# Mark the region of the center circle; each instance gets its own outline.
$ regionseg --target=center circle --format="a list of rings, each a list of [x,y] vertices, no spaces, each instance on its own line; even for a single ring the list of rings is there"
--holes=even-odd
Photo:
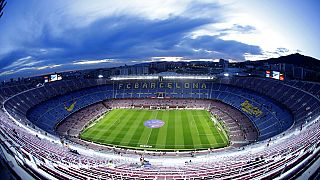
[[[144,122],[144,126],[150,128],[158,128],[162,127],[165,123],[164,121],[156,119],[150,119],[152,120],[148,120]]]

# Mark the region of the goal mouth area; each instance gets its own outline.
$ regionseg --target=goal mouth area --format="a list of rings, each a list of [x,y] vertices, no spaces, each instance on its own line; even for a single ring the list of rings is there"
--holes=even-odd
[[[227,132],[217,120],[212,120],[213,117],[208,110],[201,109],[169,109],[165,110],[161,109],[133,109],[120,108],[111,110],[89,125],[80,133],[79,138],[87,143],[105,146],[109,148],[118,148],[136,151],[167,152],[188,152],[218,149],[225,148],[230,145]]]

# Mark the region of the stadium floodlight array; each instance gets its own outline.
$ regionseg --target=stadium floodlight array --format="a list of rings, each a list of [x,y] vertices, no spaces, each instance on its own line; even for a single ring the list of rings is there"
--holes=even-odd
[[[214,76],[209,76],[191,75],[164,75],[166,76],[161,76],[164,79],[189,79],[206,80],[212,80],[217,78]],[[114,81],[121,80],[146,80],[159,79],[160,76],[159,75],[147,75],[145,76],[117,76],[111,77],[111,80],[116,80]]]
[[[164,79],[195,79],[204,80],[208,80],[215,79],[215,77],[213,76],[163,76]]]
[[[112,79],[110,80],[144,80],[157,79],[160,77],[158,76],[115,76],[110,78]]]

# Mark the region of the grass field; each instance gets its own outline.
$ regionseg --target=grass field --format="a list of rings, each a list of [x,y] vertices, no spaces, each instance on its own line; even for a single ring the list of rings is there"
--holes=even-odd
[[[93,123],[80,134],[80,138],[85,140],[108,145],[115,145],[119,147],[123,147],[137,149],[142,149],[163,150],[167,151],[174,150],[184,150],[203,149],[224,147],[228,145],[228,140],[222,129],[219,124],[214,125],[209,112],[205,110],[157,110],[135,109],[115,109],[110,111],[99,120]],[[158,119],[164,121],[165,123],[161,128],[149,128],[144,126],[144,122],[153,119]]]

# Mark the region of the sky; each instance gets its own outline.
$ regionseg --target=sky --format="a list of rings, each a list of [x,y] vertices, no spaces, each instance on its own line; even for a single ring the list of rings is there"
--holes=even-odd
[[[209,60],[223,58],[232,61],[257,60],[286,55],[298,52],[302,54],[320,59],[320,22],[320,1],[314,0],[199,0],[119,0],[115,1],[107,0],[52,0],[7,0],[3,15],[0,21],[0,79],[7,79],[12,77],[29,76],[68,70],[120,66],[120,65],[164,60]]]

